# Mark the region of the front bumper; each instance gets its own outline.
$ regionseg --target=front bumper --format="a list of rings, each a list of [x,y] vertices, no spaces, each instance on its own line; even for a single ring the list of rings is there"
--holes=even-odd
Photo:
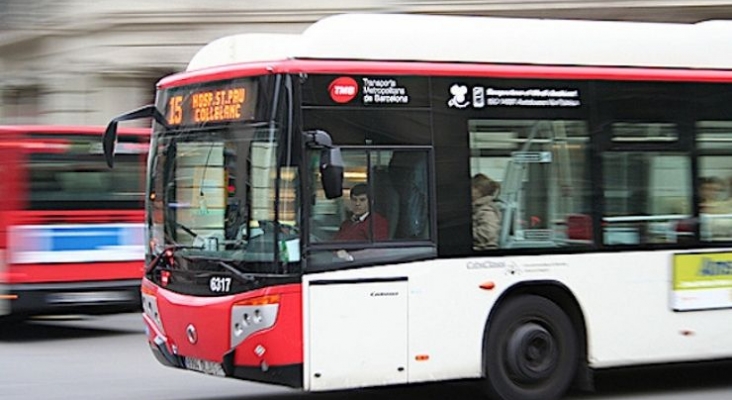
[[[303,374],[303,365],[299,364],[265,367],[235,366],[234,362],[236,349],[233,349],[224,356],[222,365],[224,376],[243,380],[283,385],[294,388],[302,388]],[[154,357],[162,364],[169,367],[182,369],[193,370],[197,372],[204,372],[186,367],[185,357],[173,353],[171,350],[176,348],[174,346],[170,346],[166,338],[158,332],[149,332],[149,336],[153,335],[149,342]],[[146,321],[148,328],[150,327],[150,322]],[[144,316],[145,320],[149,317]]]

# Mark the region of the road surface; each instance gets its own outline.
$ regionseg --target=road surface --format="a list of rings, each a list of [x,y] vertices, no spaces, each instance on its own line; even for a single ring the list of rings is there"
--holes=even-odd
[[[479,395],[472,384],[460,383],[434,384],[394,388],[308,394],[288,388],[215,377],[164,367],[154,359],[145,341],[141,316],[137,313],[112,316],[42,320],[16,325],[0,325],[0,397],[4,400],[128,400],[132,399],[157,400],[334,400],[338,399],[361,400],[402,400],[406,398],[425,400],[461,399],[480,399]],[[593,393],[571,392],[566,400],[732,400],[732,361],[693,366],[629,369],[599,373],[596,381],[597,391]]]

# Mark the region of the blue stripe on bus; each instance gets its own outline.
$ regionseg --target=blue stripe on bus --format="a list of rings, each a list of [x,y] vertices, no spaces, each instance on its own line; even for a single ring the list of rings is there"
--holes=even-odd
[[[92,250],[104,247],[121,245],[124,233],[122,228],[116,227],[92,227],[66,228],[49,228],[51,238],[49,251],[67,251]]]
[[[102,261],[142,260],[144,256],[144,225],[131,223],[109,224],[38,225],[27,225],[11,227],[9,236],[10,244],[10,262],[19,263],[95,262]]]

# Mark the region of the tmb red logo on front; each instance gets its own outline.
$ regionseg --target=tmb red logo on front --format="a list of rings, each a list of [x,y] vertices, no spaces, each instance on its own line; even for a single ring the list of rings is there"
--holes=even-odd
[[[353,78],[347,77],[339,77],[330,83],[328,89],[332,100],[337,103],[346,103],[355,98],[358,92],[358,84]]]

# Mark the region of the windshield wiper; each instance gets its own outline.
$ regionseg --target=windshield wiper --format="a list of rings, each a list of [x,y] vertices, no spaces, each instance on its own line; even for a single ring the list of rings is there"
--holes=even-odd
[[[199,246],[190,245],[176,244],[170,244],[172,245],[167,245],[164,250],[177,250],[186,249],[203,250],[205,249],[203,245]]]
[[[253,282],[258,279],[275,278],[279,278],[295,276],[292,274],[280,274],[258,273],[244,272],[222,260],[217,260],[218,265],[222,267],[234,275],[241,280],[245,282]]]
[[[165,246],[163,250],[159,253],[154,254],[154,258],[150,263],[145,266],[145,271],[146,273],[150,272],[159,266],[161,262],[161,258],[166,254],[166,252],[170,251],[172,255],[175,251],[183,249],[187,249],[204,250],[203,246],[198,246],[178,244],[171,244]]]
[[[246,274],[240,271],[235,267],[223,261],[219,260],[218,265],[222,267],[234,275],[240,280],[244,282],[252,282],[256,280],[256,278],[250,274]]]
[[[198,237],[198,234],[194,231],[188,227],[176,221],[175,222],[176,226],[181,229],[185,232],[190,235],[194,238]]]

